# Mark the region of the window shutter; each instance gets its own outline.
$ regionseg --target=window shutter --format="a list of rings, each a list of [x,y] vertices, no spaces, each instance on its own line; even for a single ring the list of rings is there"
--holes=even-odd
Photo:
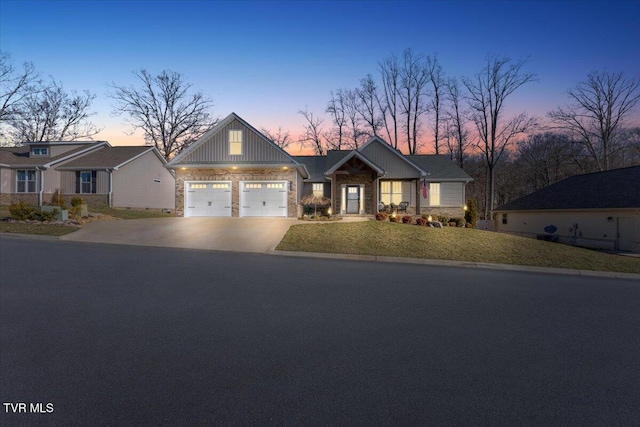
[[[91,191],[92,193],[96,193],[96,189],[97,185],[96,186],[97,180],[97,171],[92,171],[91,174]]]
[[[76,171],[75,184],[75,193],[78,194],[80,193],[80,171]]]

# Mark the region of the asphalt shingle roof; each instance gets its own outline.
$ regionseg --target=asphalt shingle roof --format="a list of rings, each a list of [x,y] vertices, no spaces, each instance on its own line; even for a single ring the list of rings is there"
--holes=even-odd
[[[445,155],[409,155],[405,157],[427,173],[427,180],[431,179],[456,180],[467,180],[471,182],[472,178]]]
[[[101,141],[89,144],[85,143],[77,147],[56,156],[51,157],[47,156],[30,156],[30,151],[31,147],[29,145],[25,145],[18,147],[6,147],[0,148],[0,164],[6,164],[10,166],[42,166],[46,164],[53,163],[61,159],[86,149],[94,145],[102,144],[105,143]]]
[[[540,190],[506,204],[497,208],[496,211],[537,210],[544,209],[564,210],[569,209],[595,209],[618,208],[640,208],[640,166],[625,168],[574,176],[565,179]]]
[[[293,156],[294,159],[305,166],[309,174],[308,181],[321,182],[325,180],[325,176],[324,174],[326,170],[327,158],[324,156]]]
[[[74,168],[98,169],[105,168],[113,168],[124,163],[136,156],[150,149],[148,146],[119,146],[115,147],[105,147],[78,158],[65,163],[59,169]]]

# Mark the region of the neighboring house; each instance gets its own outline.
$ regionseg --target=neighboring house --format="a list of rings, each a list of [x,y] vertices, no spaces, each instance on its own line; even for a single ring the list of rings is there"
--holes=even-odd
[[[301,197],[314,193],[331,198],[333,212],[337,214],[375,214],[381,204],[408,202],[407,213],[427,213],[461,217],[464,213],[465,195],[464,186],[472,179],[445,156],[423,155],[406,156],[391,147],[380,138],[372,138],[358,150],[331,151],[325,156],[291,156],[233,112],[165,166],[176,171],[176,214],[180,216],[212,216],[235,217],[253,216],[298,217],[302,214]]]
[[[68,204],[74,196],[81,196],[89,205],[136,208],[172,209],[174,204],[174,191],[175,185],[173,176],[164,166],[166,162],[157,150],[151,147],[111,147],[107,141],[80,141],[64,142],[26,143],[22,147],[0,148],[0,204],[6,205],[20,201],[35,205],[49,204],[54,193],[58,190]]]
[[[544,229],[550,225],[558,229],[553,233],[561,242],[599,249],[613,249],[640,252],[640,166],[636,166],[601,172],[572,176],[531,194],[497,208],[493,214],[494,230],[526,236],[549,235]]]

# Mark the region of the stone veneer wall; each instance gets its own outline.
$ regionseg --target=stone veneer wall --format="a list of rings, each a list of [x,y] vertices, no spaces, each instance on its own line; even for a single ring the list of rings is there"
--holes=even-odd
[[[265,169],[240,169],[236,170],[222,169],[204,169],[177,169],[176,172],[175,212],[176,216],[184,216],[184,199],[185,181],[232,181],[232,217],[239,217],[239,209],[240,181],[268,181],[275,180],[292,182],[293,188],[291,189],[287,184],[288,198],[288,217],[297,218],[302,209],[297,202],[297,181],[295,169],[283,170],[281,168]]]
[[[14,204],[20,202],[30,205],[38,206],[38,193],[0,193],[0,205],[9,205]],[[46,195],[45,200],[46,202]]]
[[[82,197],[86,204],[91,207],[97,207],[108,206],[108,194],[63,194],[62,196],[64,199],[67,206],[71,206],[71,200],[75,197]],[[45,197],[45,201],[51,201],[51,197]]]
[[[337,214],[341,212],[341,189],[342,185],[359,185],[364,184],[364,199],[365,197],[364,208],[365,214],[373,214],[377,212],[377,208],[374,212],[373,201],[374,182],[372,175],[367,173],[363,173],[359,174],[335,174],[334,177],[335,182],[334,203],[334,212]]]

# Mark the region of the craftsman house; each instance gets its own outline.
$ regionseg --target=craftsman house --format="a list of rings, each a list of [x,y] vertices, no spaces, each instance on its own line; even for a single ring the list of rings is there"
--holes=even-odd
[[[50,142],[26,143],[19,147],[0,148],[0,204],[7,205],[21,201],[33,205],[45,205],[50,203],[54,193],[59,192],[69,205],[72,197],[81,196],[88,205],[134,208],[173,209],[175,184],[173,174],[164,167],[165,160],[155,148],[142,146],[122,146],[112,147],[107,141],[62,141]]]
[[[429,155],[417,155],[407,156],[392,148],[382,139],[375,137],[356,150],[330,151],[326,156],[291,156],[233,112],[165,166],[176,172],[175,207],[177,215],[190,217],[201,216],[244,217],[248,216],[299,217],[302,213],[301,198],[310,194],[322,195],[331,199],[333,213],[341,215],[360,215],[373,214],[386,205],[402,205],[408,214],[438,214],[463,217],[465,201],[465,184],[472,179],[445,156]]]

